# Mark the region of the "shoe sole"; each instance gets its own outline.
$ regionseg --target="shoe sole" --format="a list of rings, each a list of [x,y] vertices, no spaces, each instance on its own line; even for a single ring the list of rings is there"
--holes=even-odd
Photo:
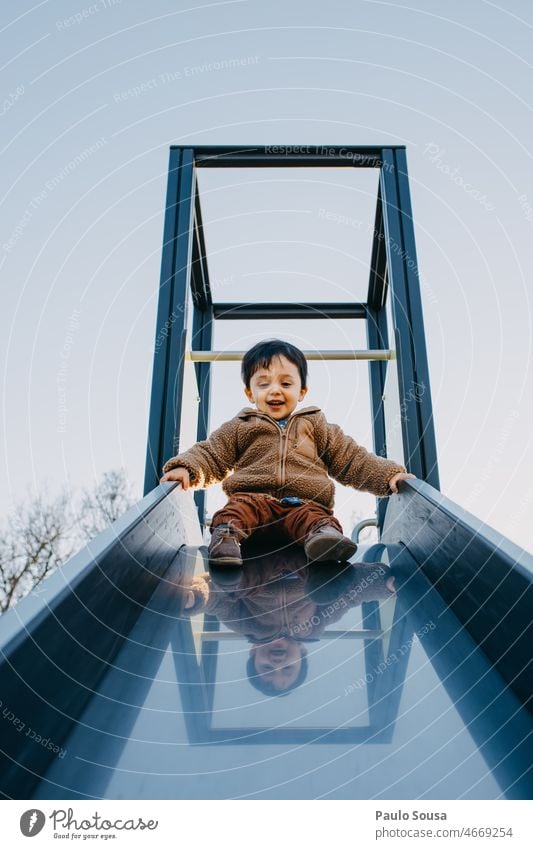
[[[216,558],[209,558],[209,564],[213,566],[225,566],[237,568],[243,566],[243,562],[241,558],[223,557]]]
[[[312,561],[324,561],[329,560],[348,561],[351,556],[357,551],[357,544],[349,540],[328,539],[326,536],[318,537],[311,541],[305,548],[306,556]]]

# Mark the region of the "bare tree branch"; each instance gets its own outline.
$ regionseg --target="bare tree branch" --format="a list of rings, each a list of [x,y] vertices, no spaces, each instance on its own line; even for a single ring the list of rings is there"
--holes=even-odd
[[[44,493],[30,498],[25,502],[17,505],[0,527],[0,613],[5,611],[42,582],[49,575],[66,561],[75,551],[101,531],[128,509],[134,501],[131,487],[123,470],[112,470],[105,473],[102,480],[91,490],[86,488],[77,500],[65,492],[53,498]]]
[[[78,527],[85,540],[91,539],[106,528],[129,508],[134,502],[130,484],[123,469],[105,472],[102,479],[92,490],[83,489],[81,504],[78,513]]]

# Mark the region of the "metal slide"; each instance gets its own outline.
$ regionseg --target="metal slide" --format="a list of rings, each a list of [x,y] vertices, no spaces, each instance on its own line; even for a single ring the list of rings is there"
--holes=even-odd
[[[401,147],[306,147],[171,147],[146,466],[144,499],[0,619],[0,793],[6,798],[169,798],[530,799],[533,788],[531,765],[533,558],[439,493],[437,455],[405,150]],[[364,320],[369,344],[365,351],[313,351],[309,357],[368,361],[374,452],[402,460],[417,479],[403,482],[399,495],[377,502],[378,544],[361,546],[355,558],[366,566],[306,565],[301,548],[270,542],[270,552],[248,551],[242,587],[223,590],[205,576],[203,493],[183,493],[177,485],[157,485],[163,463],[180,446],[205,438],[208,431],[210,362],[240,357],[239,351],[212,351],[213,324],[219,320],[279,320]],[[380,174],[366,302],[258,303],[215,303],[210,285],[196,170],[210,168],[378,168]],[[398,594],[378,591],[381,562],[392,567]],[[283,668],[283,694],[272,692],[274,667]]]
[[[307,655],[308,675],[298,687],[280,698],[263,694],[253,687],[246,671],[251,645],[246,628],[205,613],[190,617],[182,607],[194,575],[205,573],[204,550],[191,496],[168,484],[158,488],[48,580],[41,591],[25,599],[0,619],[0,689],[2,702],[0,790],[5,798],[331,798],[444,799],[531,798],[531,709],[530,632],[532,558],[458,508],[425,483],[409,481],[393,501],[380,545],[361,546],[355,559],[391,564],[399,592],[386,600],[349,604],[343,591],[353,566],[338,575],[333,566],[322,566],[309,584],[304,617],[299,603],[299,622],[321,620],[320,634],[299,642]],[[282,561],[274,580],[286,583],[290,600],[291,578],[314,570],[303,565],[298,550],[282,548],[275,555],[256,556],[259,573]],[[271,611],[279,613],[279,592]]]

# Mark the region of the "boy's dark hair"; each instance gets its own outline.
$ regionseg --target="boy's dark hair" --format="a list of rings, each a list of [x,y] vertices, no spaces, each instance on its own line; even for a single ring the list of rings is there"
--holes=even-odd
[[[250,381],[254,373],[260,368],[268,368],[274,356],[283,356],[298,368],[303,389],[307,387],[307,362],[303,353],[292,344],[278,339],[273,339],[258,343],[245,353],[242,361],[241,376],[246,388],[250,389]]]
[[[256,670],[254,654],[251,654],[247,661],[246,667],[247,677],[254,688],[265,695],[278,697],[287,695],[291,691],[301,685],[307,676],[308,670],[308,661],[307,656],[304,652],[301,657],[301,664],[299,674],[293,683],[284,690],[279,690],[274,687],[272,683],[263,680]]]

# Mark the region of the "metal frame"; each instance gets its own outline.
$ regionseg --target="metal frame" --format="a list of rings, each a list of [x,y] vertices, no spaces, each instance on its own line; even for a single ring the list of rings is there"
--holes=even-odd
[[[531,798],[530,758],[527,742],[532,723],[522,706],[531,711],[531,611],[533,587],[533,558],[437,492],[436,450],[404,148],[171,148],[146,469],[146,490],[155,488],[163,461],[176,447],[181,424],[184,368],[195,369],[199,390],[198,439],[208,434],[210,362],[187,362],[188,349],[211,353],[213,319],[280,317],[286,307],[290,317],[364,318],[367,322],[369,348],[383,357],[369,360],[375,446],[386,455],[386,432],[383,397],[390,345],[385,305],[391,299],[400,394],[409,407],[401,429],[409,466],[422,480],[406,481],[378,516],[382,542],[366,551],[366,562],[388,561],[401,585],[399,599],[389,654],[430,617],[440,626],[420,639],[477,745],[509,798]],[[236,729],[209,729],[216,664],[216,640],[203,641],[201,663],[197,663],[191,621],[173,618],[179,613],[201,540],[194,503],[175,486],[167,485],[155,489],[0,619],[0,687],[5,712],[0,749],[0,796],[7,798],[63,797],[71,778],[98,785],[86,763],[73,758],[64,762],[19,731],[38,720],[39,735],[62,747],[75,727],[88,736],[102,725],[86,726],[79,720],[111,669],[121,698],[128,687],[145,689],[156,673],[158,653],[171,635],[173,654],[182,693],[184,713],[193,740],[229,742]],[[366,304],[216,304],[212,303],[195,167],[293,167],[308,166],[381,167],[368,295]],[[390,738],[399,707],[407,656],[402,647],[400,663],[391,664],[370,686],[371,724],[379,737],[366,729],[326,728],[323,742],[384,742]],[[108,741],[108,768],[99,774],[105,786],[143,701],[128,698],[113,715],[119,732]],[[317,729],[249,729],[252,743],[284,742],[316,742]],[[385,656],[381,639],[365,640],[365,660],[369,669],[380,668]],[[364,609],[363,624],[371,635],[380,630],[377,602]],[[146,677],[138,676],[139,648],[156,650],[145,667]],[[117,654],[126,647],[130,655],[124,669],[114,668]],[[425,384],[424,395],[411,397],[410,380]],[[465,675],[461,667],[475,654],[475,673]],[[108,715],[105,699],[95,705],[96,716]],[[127,772],[122,771],[121,796],[127,797]],[[455,664],[450,673],[442,646]],[[128,639],[133,628],[139,628],[138,641]],[[206,630],[216,628],[206,616]],[[167,594],[166,579],[174,592]]]
[[[409,470],[438,489],[439,483],[428,369],[405,152],[404,147],[356,146],[306,146],[225,146],[171,147],[170,154],[163,250],[144,492],[150,491],[158,481],[164,461],[179,450],[184,367],[189,360],[195,363],[199,400],[196,437],[203,440],[208,434],[210,361],[239,359],[243,352],[216,352],[211,349],[213,321],[217,320],[336,319],[363,319],[367,325],[368,351],[307,352],[309,359],[359,359],[368,361],[375,452],[387,457],[387,439],[383,402],[388,359],[398,359],[398,389],[404,412],[401,423],[405,462]],[[231,167],[331,167],[377,167],[380,171],[367,302],[332,303],[212,303],[200,201],[195,178],[196,168]],[[386,307],[387,297],[391,298],[394,327],[388,333]],[[204,524],[204,493],[195,494],[201,520]],[[378,525],[383,526],[386,502],[378,499]],[[195,415],[194,411],[185,410],[184,414]]]

